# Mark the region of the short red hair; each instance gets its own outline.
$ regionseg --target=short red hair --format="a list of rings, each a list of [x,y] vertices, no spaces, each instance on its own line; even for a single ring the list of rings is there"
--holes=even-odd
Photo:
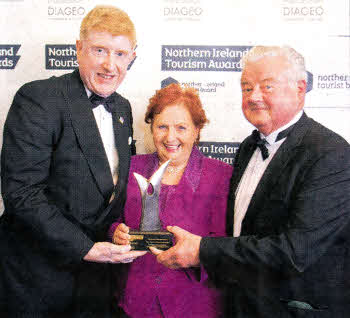
[[[160,114],[166,107],[175,105],[180,104],[184,106],[189,112],[191,116],[193,123],[199,130],[197,141],[198,143],[200,136],[200,131],[204,126],[205,124],[209,122],[207,118],[197,91],[193,88],[186,87],[182,88],[180,84],[173,83],[159,90],[149,99],[149,104],[145,116],[145,122],[152,125],[155,115]]]
[[[136,34],[135,27],[133,23],[127,13],[120,9],[116,7],[107,5],[99,5],[94,8],[86,15],[82,21],[80,29],[80,39],[82,40],[87,38],[90,31],[104,32],[108,32],[113,36],[125,36],[129,38],[134,50],[136,45]]]

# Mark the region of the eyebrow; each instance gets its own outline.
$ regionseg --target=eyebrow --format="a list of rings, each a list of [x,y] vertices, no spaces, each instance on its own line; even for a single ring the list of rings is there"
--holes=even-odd
[[[117,49],[119,50],[114,50],[118,52],[128,53],[132,51],[131,49],[130,51],[127,49]]]
[[[273,82],[277,80],[271,77],[269,78],[263,79],[262,82],[266,82],[270,81],[271,82],[272,81]]]
[[[266,78],[261,81],[262,83],[267,82],[276,82],[277,80],[271,77],[267,78]],[[241,85],[248,85],[250,84],[249,81],[241,81]]]
[[[241,85],[248,85],[250,83],[247,81],[241,81]]]

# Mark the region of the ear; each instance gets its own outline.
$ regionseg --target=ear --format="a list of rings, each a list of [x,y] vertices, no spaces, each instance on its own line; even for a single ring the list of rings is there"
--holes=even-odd
[[[76,40],[76,51],[78,55],[80,53],[82,49],[82,45],[83,45],[81,40]]]
[[[136,51],[133,49],[132,53],[130,55],[129,64],[135,59],[136,55]]]
[[[299,80],[297,81],[298,95],[301,96],[305,95],[307,86],[307,84],[306,80]]]

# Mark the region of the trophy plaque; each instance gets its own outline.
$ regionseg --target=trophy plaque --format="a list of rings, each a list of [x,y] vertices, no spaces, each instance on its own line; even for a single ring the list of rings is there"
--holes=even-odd
[[[173,245],[172,242],[173,234],[167,231],[162,231],[159,215],[159,195],[161,187],[161,179],[170,161],[170,160],[162,164],[149,180],[137,173],[133,173],[136,179],[141,193],[142,203],[142,213],[140,227],[140,231],[131,230],[129,233],[130,237],[130,243],[132,250],[147,250],[152,246],[162,250],[167,250]]]

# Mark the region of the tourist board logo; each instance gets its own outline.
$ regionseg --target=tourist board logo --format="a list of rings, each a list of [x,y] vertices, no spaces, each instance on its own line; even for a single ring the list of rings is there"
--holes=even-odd
[[[329,74],[318,74],[317,77],[317,89],[325,90],[326,89],[331,89],[335,90],[342,89],[350,90],[350,75],[345,73],[333,73]]]
[[[181,85],[183,87],[192,88],[196,89],[199,93],[215,93],[219,92],[219,90],[223,89],[227,86],[226,85],[225,81],[221,81],[205,80],[202,81],[198,80],[191,80],[191,79],[179,81],[175,79],[172,77],[167,77],[167,78],[161,81],[161,88],[163,88],[173,83],[177,83]]]
[[[313,86],[313,74],[311,72],[307,71],[306,70],[307,76],[307,82],[306,93],[312,90]]]

